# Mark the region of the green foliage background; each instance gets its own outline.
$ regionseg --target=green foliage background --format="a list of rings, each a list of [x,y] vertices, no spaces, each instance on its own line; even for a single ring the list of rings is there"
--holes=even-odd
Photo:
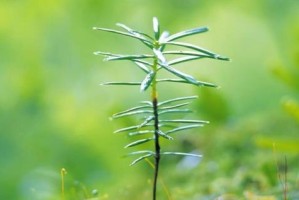
[[[195,61],[179,69],[193,75],[213,82],[222,87],[218,90],[189,87],[169,84],[161,87],[159,97],[164,99],[186,95],[199,94],[199,100],[192,104],[198,118],[211,121],[210,125],[195,132],[180,136],[171,144],[165,144],[167,148],[174,148],[201,152],[205,157],[197,166],[188,170],[179,167],[182,161],[177,158],[162,160],[162,177],[173,199],[211,199],[222,194],[233,193],[241,198],[248,191],[261,195],[273,195],[281,199],[281,188],[277,176],[276,163],[284,165],[284,156],[287,156],[290,193],[294,199],[298,198],[299,182],[299,92],[299,47],[299,2],[295,0],[278,0],[246,1],[157,0],[80,0],[76,1],[64,0],[1,0],[0,5],[0,190],[0,199],[30,200],[35,199],[59,199],[61,194],[61,182],[60,171],[62,167],[66,168],[66,191],[68,199],[89,199],[94,188],[99,191],[98,199],[140,199],[149,197],[152,169],[146,162],[129,168],[130,159],[121,159],[126,152],[123,147],[130,139],[111,133],[131,121],[109,121],[109,116],[148,98],[149,93],[140,93],[138,88],[99,87],[99,82],[114,80],[140,80],[142,74],[128,63],[104,63],[91,53],[98,50],[120,53],[134,53],[143,51],[142,45],[130,39],[93,31],[93,26],[114,28],[115,22],[121,22],[139,30],[151,31],[151,22],[153,15],[158,17],[162,27],[172,33],[189,28],[208,25],[210,32],[192,37],[191,42],[232,58],[232,62],[222,62],[207,60]],[[160,194],[162,199],[166,199],[166,193],[162,188]],[[273,154],[273,142],[277,146]]]

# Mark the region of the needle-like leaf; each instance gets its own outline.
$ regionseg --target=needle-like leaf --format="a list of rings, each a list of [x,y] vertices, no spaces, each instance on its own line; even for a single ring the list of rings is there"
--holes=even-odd
[[[146,65],[140,62],[136,61],[133,62],[142,70],[143,70],[147,75],[150,71]]]
[[[163,65],[167,65],[166,60],[166,59],[163,54],[159,49],[153,49],[153,51],[154,53],[161,63],[163,63]]]
[[[192,60],[196,60],[206,58],[213,58],[210,56],[204,55],[206,56],[200,55],[202,56],[187,56],[179,58],[174,59],[168,62],[168,63],[170,66],[178,64],[185,62],[192,61]]]
[[[169,82],[184,83],[189,84],[191,83],[185,80],[179,79],[158,79],[157,82]],[[214,87],[218,87],[217,85],[210,83],[207,82],[197,81],[197,84],[195,85],[200,86]],[[193,85],[195,84],[193,83],[192,83]]]
[[[198,84],[198,81],[190,75],[184,73],[179,71],[180,70],[175,70],[177,69],[170,67],[172,66],[166,65],[164,64],[159,62],[159,65],[163,68],[170,72],[176,76],[181,78],[188,82],[188,83],[196,85]]]
[[[165,134],[168,134],[166,135],[170,134],[184,130],[186,130],[194,128],[202,127],[204,125],[202,124],[196,124],[194,125],[189,125],[176,128],[170,130],[165,132]]]
[[[148,114],[148,113],[152,114],[154,112],[151,110],[136,110],[138,111],[125,112],[127,113],[119,114],[115,114],[112,116],[114,119],[128,116],[140,114]]]
[[[148,40],[143,37],[134,35],[134,34],[124,32],[112,29],[104,28],[96,27],[92,28],[95,30],[99,30],[107,32],[109,32],[121,35],[127,36],[132,38],[137,39],[141,41],[147,45],[148,47],[153,48],[152,42]]]
[[[153,138],[144,138],[146,139],[141,139],[133,142],[125,146],[125,148],[131,147],[145,143],[151,141],[155,139]]]
[[[119,85],[132,86],[141,85],[141,82],[106,82],[104,83],[99,84],[102,85]]]
[[[160,116],[161,115],[171,113],[188,113],[193,112],[189,109],[168,109],[166,110],[165,110],[158,112]]]
[[[140,125],[134,125],[136,126],[131,126],[119,129],[113,132],[116,133],[126,132],[129,131],[136,130],[140,129]],[[146,124],[148,125],[144,125],[143,127],[148,126],[153,126],[150,124]]]
[[[160,34],[160,28],[158,20],[155,16],[153,19],[153,28],[156,41],[157,40],[159,40]]]
[[[154,116],[151,116],[147,117],[144,121],[144,122],[139,125],[138,124],[138,128],[141,128],[147,125],[153,120],[154,120]]]
[[[152,151],[148,150],[140,150],[142,151],[138,151],[132,152],[126,155],[129,156],[130,156],[142,154],[154,154],[152,155],[156,154]]]
[[[138,135],[142,135],[150,133],[154,133],[154,131],[152,130],[145,130],[141,131],[131,132],[127,135],[131,136]]]
[[[164,40],[165,42],[169,42],[180,38],[192,35],[201,33],[209,31],[207,27],[199,27],[197,28],[192,29],[179,32],[175,34],[171,35]]]
[[[160,122],[173,123],[180,123],[195,124],[208,124],[209,122],[210,121],[196,120],[190,120],[180,119],[177,119],[173,120],[160,120]]]
[[[160,106],[169,104],[179,101],[189,100],[196,99],[199,97],[197,96],[187,96],[185,97],[180,97],[172,99],[171,99],[164,101],[163,101],[158,104],[159,108]]]
[[[130,165],[130,166],[134,165],[142,160],[151,156],[153,156],[153,154],[147,154],[145,155],[140,157],[134,160]]]
[[[161,155],[174,155],[178,156],[176,155],[185,156],[189,156],[198,157],[202,157],[202,155],[194,154],[190,153],[176,152],[161,152]]]
[[[124,29],[128,31],[128,32],[140,37],[144,37],[142,36],[146,37],[151,40],[154,41],[154,39],[152,37],[145,33],[129,28],[128,26],[121,23],[117,23],[116,25],[123,28]]]
[[[142,82],[140,87],[140,91],[146,91],[151,84],[155,77],[155,74],[152,70],[145,78]]]
[[[167,110],[172,109],[179,108],[187,105],[191,103],[189,102],[185,102],[187,103],[183,103],[171,106],[159,107],[158,109],[159,111],[163,110]]]
[[[168,44],[172,45],[179,46],[195,50],[199,52],[201,52],[207,55],[214,57],[216,59],[222,60],[229,61],[229,58],[221,56],[221,55],[216,54],[212,52],[197,46],[191,44],[180,42],[165,42],[162,44]]]
[[[144,105],[142,106],[138,106],[125,110],[114,114],[113,116],[116,116],[132,112],[133,111],[141,110],[147,108],[152,108],[152,106],[150,105]]]
[[[173,140],[173,138],[164,133],[160,130],[158,132],[159,135],[169,140]]]

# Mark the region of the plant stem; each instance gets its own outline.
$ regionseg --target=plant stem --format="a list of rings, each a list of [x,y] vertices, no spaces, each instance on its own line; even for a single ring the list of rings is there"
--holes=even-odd
[[[158,109],[157,86],[156,75],[152,83],[152,99],[154,118],[154,128],[155,146],[155,165],[154,172],[153,191],[153,200],[157,200],[156,199],[157,182],[159,169],[160,157],[160,153],[159,134],[159,128]],[[154,61],[153,68],[155,74],[157,70],[157,59],[155,59]]]

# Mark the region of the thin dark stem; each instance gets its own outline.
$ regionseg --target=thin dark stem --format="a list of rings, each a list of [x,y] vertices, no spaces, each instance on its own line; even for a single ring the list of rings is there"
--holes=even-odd
[[[152,100],[154,119],[154,135],[155,141],[154,139],[155,145],[155,160],[154,167],[155,165],[154,172],[153,191],[153,200],[156,200],[157,188],[157,182],[159,170],[160,158],[160,153],[159,134],[159,120],[158,111],[157,84],[156,75],[152,83]],[[157,70],[157,63],[158,63],[157,59],[158,58],[154,59],[153,69],[155,73]]]
[[[155,119],[154,123],[155,131],[155,170],[154,174],[153,191],[153,200],[156,200],[156,194],[157,182],[159,169],[160,157],[160,152],[159,135],[159,124],[158,115],[157,98],[153,99],[153,107]]]

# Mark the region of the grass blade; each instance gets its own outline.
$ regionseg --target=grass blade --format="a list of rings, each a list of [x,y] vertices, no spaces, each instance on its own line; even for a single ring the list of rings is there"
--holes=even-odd
[[[165,42],[169,42],[180,38],[196,34],[203,33],[208,31],[208,28],[206,27],[200,27],[192,29],[179,32],[172,35],[171,35],[164,40]]]

